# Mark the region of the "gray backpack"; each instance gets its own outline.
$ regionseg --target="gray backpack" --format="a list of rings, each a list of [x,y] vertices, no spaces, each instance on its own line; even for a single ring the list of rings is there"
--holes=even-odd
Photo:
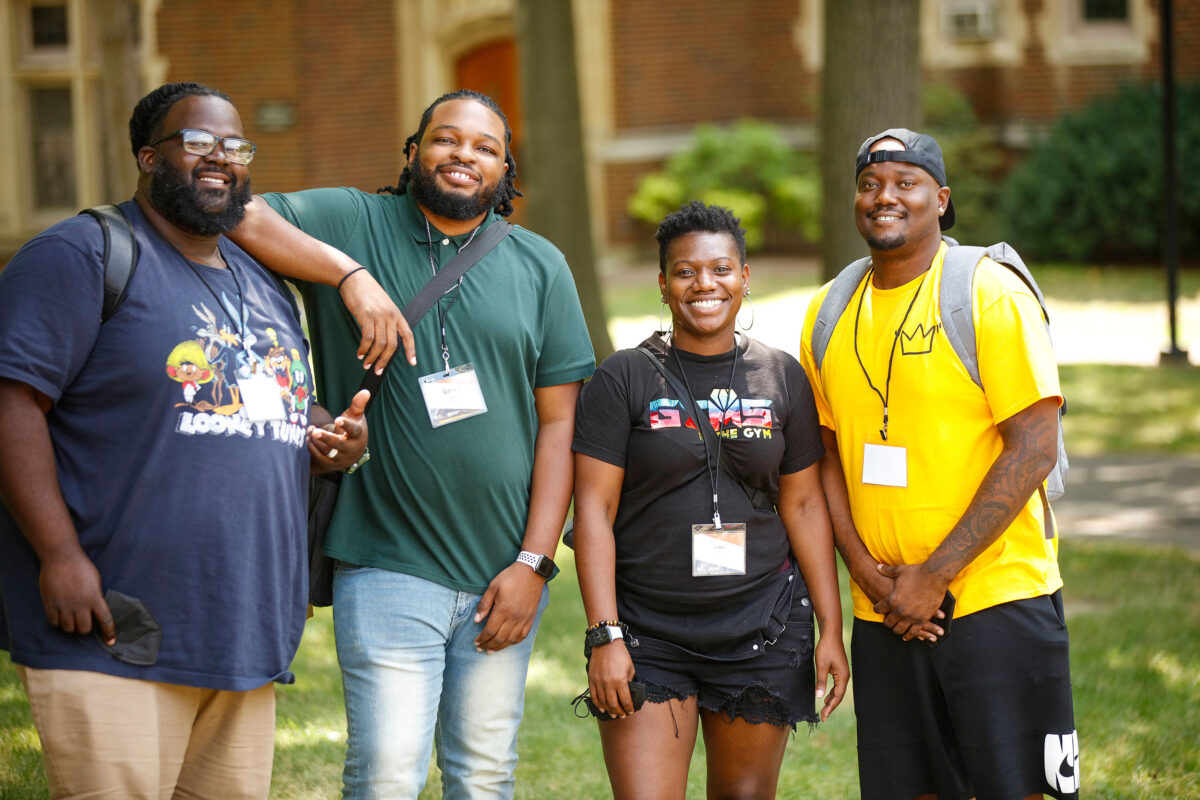
[[[985,255],[1003,265],[1023,280],[1040,304],[1049,337],[1049,319],[1042,292],[1026,266],[1013,248],[1003,242],[988,247],[960,246],[952,239],[945,237],[949,246],[944,260],[938,301],[942,328],[955,352],[975,384],[982,389],[976,346],[976,338],[972,310],[972,284],[977,265]],[[870,267],[870,257],[864,257],[848,265],[834,280],[818,311],[812,334],[812,350],[816,369],[820,370],[833,330]],[[1055,529],[1048,502],[1062,496],[1065,490],[1064,482],[1069,466],[1064,444],[1062,418],[1066,403],[1060,409],[1057,437],[1058,453],[1057,461],[1044,486],[1039,486],[1044,508],[1046,537],[1053,538]]]

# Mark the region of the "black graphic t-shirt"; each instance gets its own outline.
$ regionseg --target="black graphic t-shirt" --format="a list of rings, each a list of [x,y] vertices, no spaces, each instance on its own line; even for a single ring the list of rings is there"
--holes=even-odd
[[[605,360],[579,397],[573,450],[626,470],[615,520],[617,600],[620,617],[635,630],[703,653],[755,634],[763,610],[779,592],[780,575],[790,570],[789,545],[782,522],[772,509],[754,508],[745,490],[723,471],[717,471],[721,522],[747,524],[746,575],[693,577],[691,525],[713,522],[712,492],[703,443],[690,411],[641,351],[621,350]],[[780,475],[797,472],[815,463],[824,455],[811,388],[796,358],[742,336],[731,387],[734,351],[710,357],[678,352],[688,382],[702,414],[719,434],[741,481],[776,499]],[[666,356],[667,368],[679,373],[673,354]],[[716,450],[710,445],[710,460],[716,465]]]
[[[15,662],[38,668],[86,669],[127,677],[217,689],[248,690],[273,680],[290,681],[289,665],[302,631],[306,608],[305,521],[309,455],[304,444],[312,391],[305,342],[294,305],[270,274],[227,239],[219,242],[227,270],[188,262],[151,227],[133,201],[121,205],[133,227],[141,256],[118,313],[101,325],[103,239],[92,217],[76,217],[54,226],[25,245],[0,275],[0,375],[32,386],[54,402],[47,418],[62,492],[84,550],[99,570],[104,587],[142,599],[163,628],[161,649],[155,666],[133,666],[109,656],[95,638],[66,634],[48,625],[38,589],[38,561],[31,548],[9,519],[0,524],[0,585],[9,629],[0,638]],[[273,407],[270,414],[250,415],[244,401],[252,377]]]

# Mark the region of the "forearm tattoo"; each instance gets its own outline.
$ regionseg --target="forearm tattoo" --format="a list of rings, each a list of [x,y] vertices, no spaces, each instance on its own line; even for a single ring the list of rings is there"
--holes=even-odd
[[[990,468],[963,516],[926,562],[926,568],[949,581],[994,542],[1013,521],[1043,480],[1055,462],[1057,443],[1057,414],[1046,414],[1038,403],[998,425],[1004,446],[1002,452]]]

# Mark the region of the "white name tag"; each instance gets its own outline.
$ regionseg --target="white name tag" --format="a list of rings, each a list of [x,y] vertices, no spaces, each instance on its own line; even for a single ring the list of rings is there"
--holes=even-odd
[[[864,444],[862,483],[867,484],[907,488],[906,448],[884,445]]]
[[[441,371],[418,378],[432,426],[436,428],[470,417],[485,413],[487,409],[473,364],[469,363],[449,369],[449,373]]]
[[[725,523],[719,530],[712,523],[692,525],[692,574],[696,577],[720,575],[746,575],[745,559],[747,526],[743,523]]]
[[[281,420],[286,418],[286,414],[280,384],[272,378],[260,372],[247,377],[238,378],[237,383],[241,400],[251,421]]]

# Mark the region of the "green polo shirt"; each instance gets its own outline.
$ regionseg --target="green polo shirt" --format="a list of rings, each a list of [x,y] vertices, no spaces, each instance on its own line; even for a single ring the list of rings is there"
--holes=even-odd
[[[518,226],[467,273],[452,305],[453,292],[442,299],[451,367],[473,362],[487,407],[486,413],[433,428],[417,380],[443,367],[437,308],[431,309],[414,328],[418,367],[395,358],[368,414],[371,460],[343,481],[327,540],[326,554],[346,562],[412,574],[460,591],[480,593],[519,553],[528,514],[537,420],[533,389],[580,381],[593,374],[594,358],[571,273],[560,251],[540,236]],[[344,251],[369,270],[401,308],[432,278],[430,256],[441,269],[470,236],[446,237],[433,226],[431,243],[423,215],[407,195],[376,195],[342,187],[263,196],[274,209],[305,232]],[[362,379],[361,363],[355,355],[360,332],[335,290],[326,286],[302,285],[322,405],[335,412],[345,408]],[[500,219],[493,212],[484,222],[485,227]]]

